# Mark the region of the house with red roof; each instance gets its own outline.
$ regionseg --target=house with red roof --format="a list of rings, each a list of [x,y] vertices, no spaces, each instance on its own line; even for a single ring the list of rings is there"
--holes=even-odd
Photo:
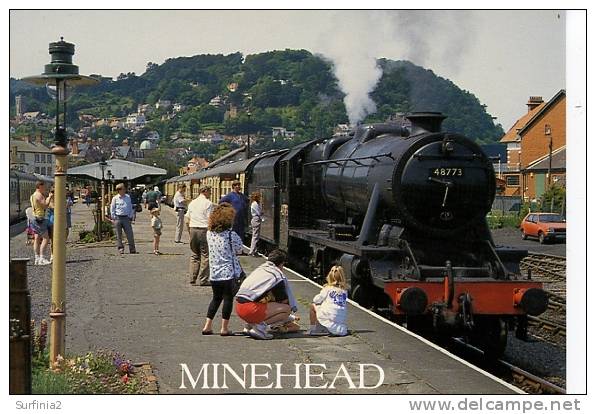
[[[499,141],[507,146],[507,163],[502,175],[506,185],[504,195],[509,196],[521,196],[524,201],[538,200],[546,190],[552,185],[565,182],[565,165],[566,125],[566,99],[565,90],[561,90],[546,103],[540,96],[530,96],[527,104],[528,112],[518,119]]]

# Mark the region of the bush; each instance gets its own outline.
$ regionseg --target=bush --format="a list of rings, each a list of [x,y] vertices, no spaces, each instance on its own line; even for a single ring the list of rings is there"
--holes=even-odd
[[[93,353],[89,352],[83,356],[73,356],[65,358],[58,357],[57,369],[50,370],[48,353],[46,352],[41,356],[34,358],[32,377],[32,388],[33,394],[135,394],[142,393],[144,381],[139,374],[135,373],[134,367],[130,360],[126,360],[118,353],[103,351]]]
[[[488,225],[491,230],[503,228],[503,227],[510,228],[519,228],[521,223],[521,219],[526,215],[520,216],[516,214],[506,214],[504,215],[500,212],[494,212],[486,216]]]
[[[101,230],[102,236],[114,237],[114,234],[113,226],[110,222],[104,221],[102,222],[101,223]],[[97,224],[96,224],[93,229],[93,233],[97,235]],[[106,237],[102,237],[103,240]]]

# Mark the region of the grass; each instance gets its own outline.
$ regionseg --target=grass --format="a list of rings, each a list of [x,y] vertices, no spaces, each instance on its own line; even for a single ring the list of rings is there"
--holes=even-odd
[[[487,220],[490,230],[497,229],[506,227],[509,228],[518,228],[521,222],[522,216],[515,214],[507,214],[503,215],[502,213],[492,213],[487,216]]]
[[[49,354],[46,347],[48,325],[44,319],[40,325],[39,332],[35,328],[35,321],[31,321],[32,343],[32,394],[143,394],[147,382],[143,375],[136,372],[132,363],[114,351],[105,351],[89,352],[84,355],[67,356],[66,358],[59,357],[57,365],[52,371],[49,367]]]
[[[90,352],[83,356],[73,356],[61,359],[55,371],[50,369],[47,351],[34,359],[32,374],[32,394],[142,394],[144,387],[144,380],[135,371],[131,362],[123,359],[118,354],[105,351]]]

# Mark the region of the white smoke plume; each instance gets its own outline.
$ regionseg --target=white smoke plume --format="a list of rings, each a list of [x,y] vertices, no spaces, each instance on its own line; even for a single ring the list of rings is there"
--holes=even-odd
[[[441,62],[443,67],[450,66],[452,71],[456,72],[471,38],[473,38],[472,28],[466,11],[356,11],[348,12],[344,11],[340,13],[331,13],[327,27],[323,28],[319,38],[319,52],[333,63],[334,73],[338,80],[340,89],[346,94],[344,101],[350,122],[353,126],[377,109],[370,96],[382,75],[382,71],[377,65],[377,59],[383,57],[401,60],[409,60],[418,65],[425,66],[430,60]]]

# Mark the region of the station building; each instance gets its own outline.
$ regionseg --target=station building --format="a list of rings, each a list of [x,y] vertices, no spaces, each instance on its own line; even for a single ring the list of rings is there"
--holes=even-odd
[[[566,111],[566,97],[565,90],[561,90],[546,103],[540,96],[530,96],[527,104],[528,112],[518,119],[500,141],[507,145],[507,163],[502,175],[505,185],[504,196],[520,196],[524,202],[536,200],[553,184],[565,182]]]

